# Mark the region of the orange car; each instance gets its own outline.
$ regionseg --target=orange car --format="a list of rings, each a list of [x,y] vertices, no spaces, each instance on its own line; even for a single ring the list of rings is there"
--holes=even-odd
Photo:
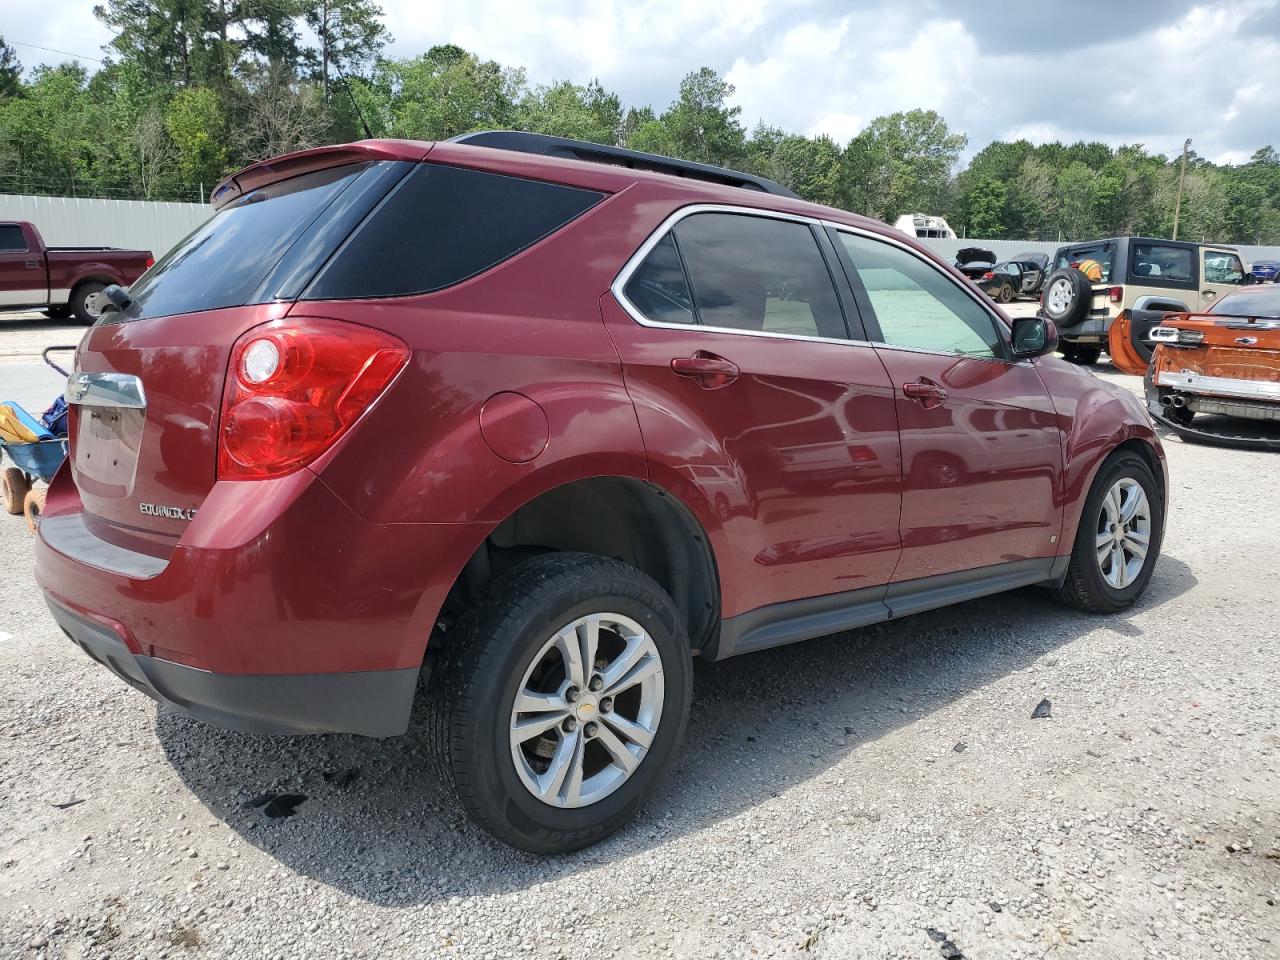
[[[1187,439],[1248,448],[1280,449],[1280,285],[1247,288],[1225,296],[1204,313],[1170,313],[1147,335],[1155,348],[1146,375],[1146,398],[1151,414]],[[1270,421],[1242,431],[1238,425],[1214,426],[1191,421],[1198,415],[1212,415],[1252,421]]]

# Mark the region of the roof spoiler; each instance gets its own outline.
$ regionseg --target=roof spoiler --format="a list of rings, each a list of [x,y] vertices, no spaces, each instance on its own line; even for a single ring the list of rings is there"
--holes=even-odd
[[[612,146],[542,134],[514,131],[491,130],[464,134],[450,139],[453,143],[614,165],[752,190],[799,200],[794,192],[769,179],[730,169]]]
[[[367,140],[345,144],[320,147],[288,154],[251,164],[217,184],[209,196],[209,204],[217,211],[233,200],[269,184],[310,172],[350,163],[377,160],[422,160],[431,149],[432,144],[407,141],[385,140]]]

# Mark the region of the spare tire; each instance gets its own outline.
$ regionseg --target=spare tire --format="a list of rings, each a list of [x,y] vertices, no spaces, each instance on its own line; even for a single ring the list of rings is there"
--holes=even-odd
[[[1051,274],[1043,289],[1042,304],[1044,314],[1061,329],[1077,325],[1087,317],[1092,305],[1093,292],[1092,283],[1084,273],[1077,269],[1068,267],[1058,270]]]

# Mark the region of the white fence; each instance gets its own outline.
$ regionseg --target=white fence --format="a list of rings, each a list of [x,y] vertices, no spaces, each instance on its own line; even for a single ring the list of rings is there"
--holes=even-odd
[[[79,246],[98,245],[150,249],[157,258],[212,215],[211,209],[203,204],[44,197],[0,194],[0,220],[27,220],[35,223],[49,245]],[[921,241],[944,258],[952,259],[959,248],[970,246],[988,248],[1001,260],[1023,252],[1042,252],[1052,256],[1060,244],[1053,242],[968,239],[962,240],[930,239]],[[1258,259],[1280,259],[1280,247],[1235,245],[1247,265]]]
[[[213,214],[211,208],[203,204],[50,197],[0,194],[0,220],[23,220],[35,223],[48,246],[110,246],[150,250],[157,259]]]

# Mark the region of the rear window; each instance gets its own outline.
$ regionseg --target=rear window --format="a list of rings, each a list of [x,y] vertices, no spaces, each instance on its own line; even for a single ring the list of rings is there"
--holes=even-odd
[[[102,322],[109,323],[238,306],[255,301],[259,287],[294,244],[339,196],[372,171],[373,164],[361,163],[332,168],[281,181],[245,195],[226,207],[178,244],[129,290],[132,302],[123,316],[117,311],[104,312]]]
[[[1094,282],[1110,282],[1112,275],[1113,247],[1109,244],[1098,244],[1067,249],[1059,253],[1055,269],[1070,267],[1084,270]],[[1094,263],[1098,264],[1097,268],[1092,267]]]
[[[527,179],[425,162],[412,172],[366,221],[305,292],[306,299],[345,299],[382,297],[431,292],[455,284],[495,266],[567,224],[604,198],[600,192]]]
[[[25,251],[27,246],[21,226],[12,225],[0,225],[0,251]]]
[[[1273,285],[1267,288],[1254,290],[1242,290],[1228,293],[1208,308],[1207,313],[1228,316],[1265,318],[1270,319],[1280,319],[1280,286]]]

